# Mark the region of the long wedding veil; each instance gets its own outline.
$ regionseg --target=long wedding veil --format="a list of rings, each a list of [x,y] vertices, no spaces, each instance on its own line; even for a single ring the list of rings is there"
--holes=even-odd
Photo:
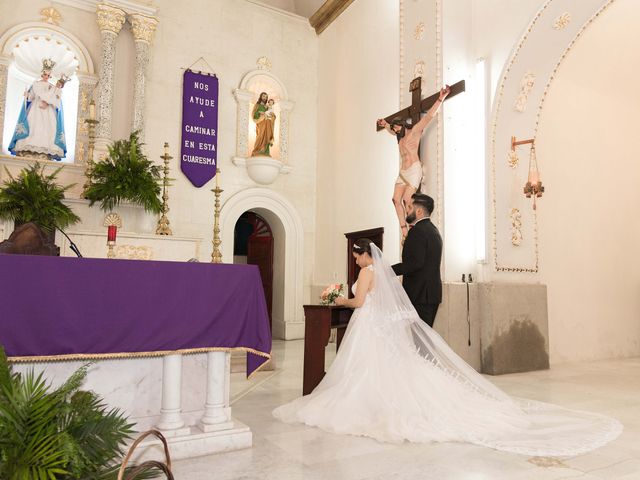
[[[455,422],[465,418],[465,426],[459,434],[463,440],[497,449],[528,455],[549,456],[564,456],[577,455],[597,448],[616,438],[622,431],[622,424],[615,419],[599,414],[575,410],[541,402],[513,398],[505,393],[472,368],[449,347],[442,337],[421,320],[390,265],[383,257],[380,249],[371,243],[374,274],[374,284],[370,294],[374,312],[369,319],[385,340],[385,345],[397,352],[399,362],[412,362],[410,352],[415,351],[418,356],[416,360],[427,362],[426,369],[441,377],[448,376],[452,381],[439,384],[441,390],[433,391],[432,395],[456,400],[464,396],[464,406],[459,403],[452,409],[463,408]],[[423,378],[411,378],[416,384],[428,382],[435,377],[426,374]]]
[[[439,334],[421,320],[392,268],[384,258],[380,249],[371,242],[371,247],[374,270],[374,285],[375,293],[372,298],[379,323],[377,327],[383,330],[390,342],[398,347],[409,347],[415,349],[420,356],[426,361],[445,372],[479,393],[497,400],[507,402],[514,402],[511,398],[479,374],[453,351]]]

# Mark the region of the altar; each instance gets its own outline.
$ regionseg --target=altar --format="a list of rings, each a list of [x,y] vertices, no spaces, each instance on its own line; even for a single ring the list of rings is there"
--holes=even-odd
[[[247,352],[247,375],[253,374],[270,359],[271,339],[267,310],[258,270],[255,266],[194,263],[0,255],[2,305],[0,319],[0,341],[17,370],[46,370],[45,377],[58,384],[83,363],[93,361],[85,387],[102,395],[109,406],[122,408],[140,431],[153,427],[159,428],[169,439],[172,457],[183,458],[252,446],[250,428],[233,418],[229,401],[230,351]],[[156,443],[149,441],[141,456],[155,456]]]

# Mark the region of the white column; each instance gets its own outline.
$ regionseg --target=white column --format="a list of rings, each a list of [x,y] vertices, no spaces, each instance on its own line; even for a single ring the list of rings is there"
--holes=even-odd
[[[245,158],[250,155],[248,143],[248,136],[250,113],[249,107],[253,94],[251,91],[247,90],[235,89],[234,94],[237,104],[237,135],[236,158]]]
[[[185,435],[190,433],[190,428],[184,428],[184,423],[181,412],[181,387],[182,365],[182,355],[178,354],[163,356],[162,398],[161,413],[157,428],[167,435],[172,436]]]
[[[5,148],[3,135],[4,129],[5,108],[6,100],[6,95],[8,75],[8,71],[11,60],[9,56],[0,55],[0,153]],[[10,143],[10,138],[6,140]]]
[[[293,110],[295,103],[287,100],[282,100],[280,103],[280,111],[281,115],[280,122],[279,144],[280,148],[280,159],[283,163],[288,164],[289,129],[289,124],[291,111]]]
[[[231,410],[229,402],[230,360],[230,354],[226,352],[208,352],[207,357],[208,364],[207,371],[207,393],[204,414],[198,425],[202,431],[207,432],[225,430],[233,428],[233,423],[231,419]]]
[[[85,121],[89,116],[89,105],[92,99],[95,88],[98,80],[96,76],[88,73],[81,72],[77,74],[79,82],[79,92],[76,131],[76,141],[75,164],[86,164],[87,158],[88,144],[89,140],[87,123]]]
[[[111,140],[111,127],[114,86],[115,42],[125,20],[125,12],[115,7],[104,4],[97,4],[97,20],[102,40],[102,50],[98,89],[98,118],[96,146],[96,152],[106,152],[106,147]]]
[[[136,61],[135,65],[134,84],[134,104],[132,124],[132,130],[138,130],[143,134],[144,126],[145,87],[147,72],[150,56],[150,51],[153,37],[158,21],[156,18],[138,14],[132,14],[129,18],[131,24],[135,42]]]

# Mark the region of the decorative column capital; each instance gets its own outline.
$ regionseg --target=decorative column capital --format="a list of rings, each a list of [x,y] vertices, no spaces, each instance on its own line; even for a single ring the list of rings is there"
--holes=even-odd
[[[233,92],[234,96],[238,102],[249,102],[251,101],[254,94],[250,91],[248,90],[236,89]]]
[[[97,22],[101,32],[109,32],[117,35],[120,31],[126,19],[126,13],[121,9],[105,4],[97,4]]]
[[[136,42],[140,41],[148,44],[152,43],[154,33],[159,22],[157,18],[139,14],[130,14],[129,19],[132,26],[132,32]]]

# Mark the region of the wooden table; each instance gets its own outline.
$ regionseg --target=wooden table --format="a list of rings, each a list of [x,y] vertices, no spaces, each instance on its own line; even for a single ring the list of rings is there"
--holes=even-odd
[[[303,382],[303,396],[311,393],[325,375],[325,348],[328,344],[332,327],[337,329],[337,335],[336,350],[338,350],[353,310],[347,307],[332,305],[304,305],[305,317],[305,336]]]

